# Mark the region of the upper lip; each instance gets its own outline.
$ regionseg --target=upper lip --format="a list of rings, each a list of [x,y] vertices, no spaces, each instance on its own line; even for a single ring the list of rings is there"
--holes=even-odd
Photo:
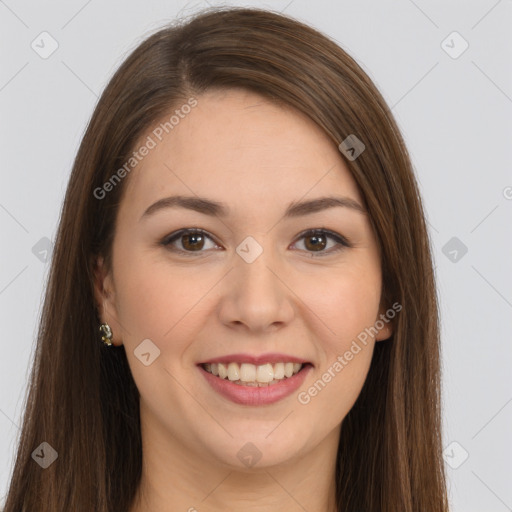
[[[279,353],[268,353],[257,355],[239,353],[235,354],[232,354],[216,357],[203,361],[198,364],[228,363],[232,362],[253,364],[257,366],[267,363],[289,362],[305,364],[310,362],[305,359],[287,354]]]

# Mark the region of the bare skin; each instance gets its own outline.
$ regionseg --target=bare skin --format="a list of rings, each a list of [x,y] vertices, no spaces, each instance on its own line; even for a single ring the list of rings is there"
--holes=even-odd
[[[374,325],[389,305],[381,304],[381,269],[379,249],[367,214],[353,208],[337,206],[291,218],[282,218],[289,203],[325,197],[347,197],[363,206],[363,199],[335,144],[310,120],[295,111],[276,106],[246,90],[213,91],[197,97],[198,104],[131,172],[119,211],[113,245],[113,273],[107,273],[100,258],[94,287],[102,319],[112,327],[114,344],[124,344],[131,370],[141,396],[141,422],[143,446],[143,476],[131,512],[218,511],[335,511],[335,463],[341,423],[354,404],[366,379],[375,342],[388,339],[393,330],[389,321],[337,372],[332,367],[364,329]],[[212,389],[197,364],[212,358],[235,353],[257,354],[278,352],[303,358],[313,365],[300,389],[275,403],[255,406],[236,404]],[[208,215],[180,207],[168,207],[143,217],[144,210],[160,199],[171,195],[198,196],[225,203],[231,212],[225,217]],[[152,364],[145,366],[133,351],[147,338],[161,351]],[[264,251],[248,264],[235,250],[250,235]],[[166,246],[160,244],[167,236],[185,228],[201,228],[208,235],[188,243],[183,236]],[[247,442],[255,446],[262,457],[251,467],[236,455]],[[342,245],[325,233],[314,241],[304,230],[326,228],[348,239],[350,248]],[[331,378],[318,392],[307,392],[330,369]]]

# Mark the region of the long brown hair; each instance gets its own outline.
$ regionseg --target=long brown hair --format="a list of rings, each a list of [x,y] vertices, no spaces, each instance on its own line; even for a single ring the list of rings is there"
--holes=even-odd
[[[379,91],[355,60],[325,35],[287,16],[254,8],[213,8],[159,30],[147,38],[127,58],[109,82],[94,111],[75,160],[63,206],[46,291],[18,449],[4,512],[113,512],[129,510],[140,480],[142,460],[138,394],[123,347],[103,347],[98,329],[100,323],[93,292],[94,260],[102,254],[109,269],[115,221],[127,176],[100,200],[94,193],[127,161],[138,139],[168,111],[209,89],[242,87],[298,109],[318,124],[337,146],[352,133],[367,146],[357,159],[344,158],[362,193],[381,251],[384,302],[402,304],[391,339],[376,344],[369,374],[358,399],[342,423],[337,465],[337,495],[339,511],[413,511],[446,512],[448,504],[441,444],[439,319],[430,245],[421,201],[409,156],[394,118]],[[59,453],[56,461],[44,470],[30,456],[45,441]]]

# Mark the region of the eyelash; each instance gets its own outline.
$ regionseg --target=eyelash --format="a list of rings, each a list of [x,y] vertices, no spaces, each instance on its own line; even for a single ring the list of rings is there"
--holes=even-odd
[[[305,232],[300,233],[295,243],[304,238],[321,235],[324,235],[328,238],[330,238],[337,242],[338,246],[327,251],[307,251],[313,256],[324,256],[336,253],[346,248],[352,247],[349,241],[343,236],[330,230],[323,228],[317,228],[304,231]],[[193,234],[202,235],[208,238],[217,245],[218,245],[207,232],[199,228],[186,228],[170,234],[161,241],[161,245],[162,245],[173,252],[180,253],[188,257],[205,252],[204,250],[196,251],[186,251],[170,246],[174,241],[178,240],[183,236],[187,234]]]

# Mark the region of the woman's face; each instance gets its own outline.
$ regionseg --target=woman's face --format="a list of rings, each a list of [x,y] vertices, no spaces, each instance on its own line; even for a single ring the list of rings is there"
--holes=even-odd
[[[294,110],[281,108],[248,91],[230,90],[198,95],[196,107],[183,109],[178,121],[168,133],[156,126],[141,138],[142,143],[152,147],[125,179],[127,187],[118,213],[113,248],[113,272],[96,279],[97,300],[102,307],[102,319],[111,325],[115,344],[123,344],[140,395],[143,432],[166,441],[186,457],[242,468],[257,463],[259,467],[293,461],[325,443],[337,443],[340,424],[355,402],[367,376],[375,341],[390,337],[390,323],[380,321],[381,273],[379,250],[367,214],[353,205],[363,206],[362,197],[335,144],[310,120]],[[309,207],[297,205],[329,197],[343,200],[339,203],[311,203]],[[157,201],[175,196],[187,198],[189,202],[168,201],[152,207]],[[177,234],[182,229],[202,230],[198,234]],[[380,330],[376,337],[370,334],[376,323]]]

